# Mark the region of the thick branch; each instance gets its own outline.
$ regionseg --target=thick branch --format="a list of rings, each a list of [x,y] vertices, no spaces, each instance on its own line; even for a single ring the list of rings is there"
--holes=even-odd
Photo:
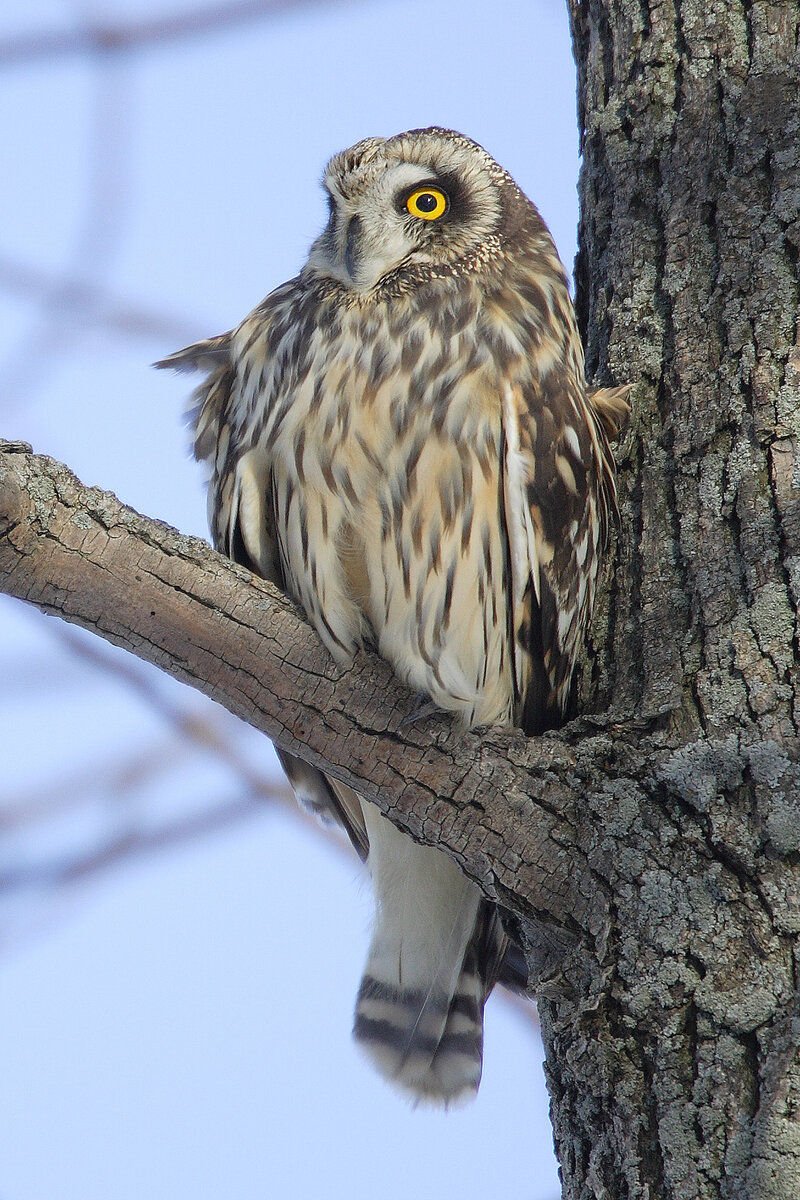
[[[445,715],[417,723],[409,719],[417,703],[378,658],[363,653],[347,672],[337,668],[296,607],[274,588],[194,539],[136,513],[107,492],[83,487],[66,467],[17,443],[0,443],[0,588],[100,635],[204,692],[290,750],[358,788],[415,838],[449,851],[490,897],[516,916],[540,978],[554,971],[562,949],[571,946],[570,973],[585,975],[577,944],[601,961],[625,880],[637,881],[643,862],[662,860],[668,846],[675,877],[686,881],[722,869],[754,899],[770,928],[773,904],[797,913],[776,880],[737,879],[742,830],[713,827],[708,818],[709,797],[751,775],[761,819],[778,853],[797,849],[781,800],[798,787],[796,769],[778,747],[741,749],[736,743],[699,741],[683,747],[668,719],[626,720],[586,718],[538,739],[498,728],[459,734]],[[753,925],[748,901],[742,920]]]
[[[273,587],[211,550],[205,543],[138,515],[109,493],[83,487],[65,466],[14,443],[0,445],[0,588],[50,613],[79,625],[153,663],[224,705],[285,748],[327,769],[365,793],[417,839],[446,847],[491,896],[519,913],[540,913],[567,930],[595,930],[606,924],[604,892],[586,856],[591,846],[575,829],[586,786],[601,790],[613,755],[609,735],[595,726],[592,736],[578,738],[578,727],[532,741],[511,730],[457,734],[446,716],[416,723],[408,719],[417,703],[376,656],[360,655],[350,671],[338,670],[298,609]],[[644,771],[644,757],[638,747],[625,773]],[[625,741],[617,730],[615,756]]]

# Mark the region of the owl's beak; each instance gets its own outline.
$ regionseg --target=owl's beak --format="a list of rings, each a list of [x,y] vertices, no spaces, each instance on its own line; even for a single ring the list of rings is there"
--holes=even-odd
[[[326,227],[314,243],[310,251],[308,265],[322,274],[337,280],[346,287],[358,291],[368,290],[376,282],[369,271],[373,265],[368,225],[358,215],[350,215],[345,205],[341,204],[333,209]]]
[[[355,284],[359,263],[360,251],[361,219],[355,215],[349,221],[346,234],[346,242],[344,259],[347,272],[351,279]]]

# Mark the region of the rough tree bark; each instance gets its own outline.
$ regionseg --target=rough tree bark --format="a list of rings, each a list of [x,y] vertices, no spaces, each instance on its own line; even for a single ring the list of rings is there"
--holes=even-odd
[[[446,719],[404,724],[412,703],[376,660],[364,655],[350,672],[338,673],[290,603],[192,539],[142,518],[19,445],[0,446],[0,587],[128,647],[220,700],[278,741],[361,788],[415,838],[444,847],[508,912],[527,951],[544,1030],[555,1133],[567,1200],[745,1200],[796,1200],[800,1195],[800,1007],[797,958],[800,927],[800,770],[798,766],[798,600],[800,593],[800,352],[796,337],[800,227],[798,1],[724,0],[569,0],[578,65],[583,156],[581,245],[576,282],[591,375],[597,382],[637,380],[633,421],[621,449],[620,547],[582,675],[586,716],[538,740],[499,730],[455,738]]]
[[[572,990],[541,1002],[554,1120],[568,1197],[727,1197],[784,1200],[800,1196],[800,1083],[797,936],[800,925],[800,787],[785,765],[798,752],[798,599],[800,591],[800,357],[797,340],[800,227],[800,8],[796,0],[570,0],[582,136],[581,243],[576,280],[590,376],[640,381],[622,468],[622,540],[598,653],[604,708],[646,718],[673,753],[661,761],[656,791],[642,777],[606,781],[616,795],[594,847],[594,861],[608,893],[610,924],[586,954],[590,969],[566,969]]]

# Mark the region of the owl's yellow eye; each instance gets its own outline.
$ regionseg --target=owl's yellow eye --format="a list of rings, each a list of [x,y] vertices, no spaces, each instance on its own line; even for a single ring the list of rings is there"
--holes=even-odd
[[[415,190],[409,195],[404,205],[411,215],[427,221],[437,220],[444,215],[449,206],[448,198],[443,192],[434,187],[423,187]]]

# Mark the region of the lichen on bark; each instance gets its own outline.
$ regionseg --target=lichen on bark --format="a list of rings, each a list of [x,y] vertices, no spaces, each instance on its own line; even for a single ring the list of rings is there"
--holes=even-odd
[[[582,127],[581,246],[575,272],[590,374],[599,382],[636,380],[635,409],[620,459],[620,545],[605,616],[596,632],[604,711],[660,716],[670,753],[655,765],[624,839],[610,839],[614,933],[597,966],[606,983],[587,1011],[585,994],[541,1002],[566,1197],[765,1197],[800,1196],[800,1153],[797,972],[800,794],[798,766],[798,556],[800,549],[797,260],[800,234],[800,10],[796,3],[643,3],[626,0],[570,0]]]

